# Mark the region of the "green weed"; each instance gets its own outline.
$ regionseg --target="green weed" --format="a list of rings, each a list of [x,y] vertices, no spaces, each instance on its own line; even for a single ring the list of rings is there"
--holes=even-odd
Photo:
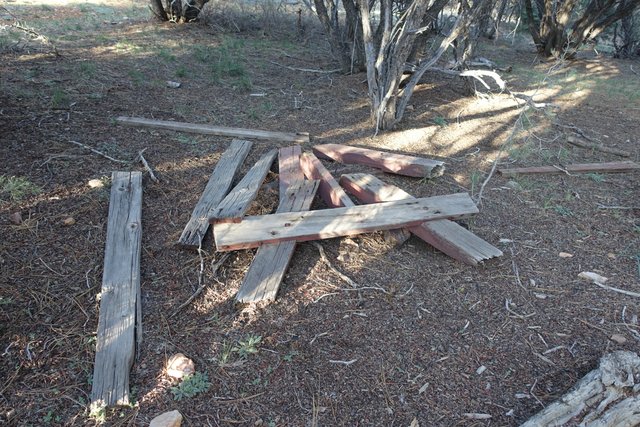
[[[175,76],[178,77],[183,78],[187,75],[187,71],[185,67],[184,66],[180,66],[175,72]]]
[[[535,150],[535,145],[531,142],[526,142],[519,145],[514,145],[507,149],[507,152],[510,158],[517,161],[524,161],[530,158],[533,154]]]
[[[438,116],[433,119],[433,122],[437,125],[441,127],[445,127],[448,125],[448,121],[443,117],[442,116]]]
[[[0,174],[0,199],[5,200],[7,199],[12,202],[19,202],[29,196],[38,194],[42,191],[40,187],[32,183],[27,178],[13,176],[9,177]]]
[[[96,64],[92,62],[87,61],[85,62],[81,62],[79,66],[79,71],[84,77],[91,78],[95,75],[96,69]]]
[[[283,360],[287,362],[292,362],[292,361],[294,357],[299,355],[299,352],[294,350],[290,352],[287,355],[283,356]]]
[[[176,61],[176,56],[172,54],[170,50],[166,48],[160,48],[158,52],[158,57],[168,62]]]
[[[68,96],[65,91],[59,88],[55,88],[52,94],[51,98],[51,102],[52,108],[61,108],[67,105],[69,101],[69,100]]]
[[[597,183],[600,183],[605,182],[605,178],[604,175],[597,173],[590,173],[586,174],[587,177],[588,178]]]
[[[561,205],[557,205],[553,206],[553,208],[554,211],[562,216],[572,216],[573,214],[573,212],[569,209]]]
[[[252,354],[256,354],[258,351],[258,346],[261,342],[262,336],[249,334],[242,340],[238,340],[238,346],[234,347],[234,351],[238,353],[239,356],[245,358]]]
[[[144,74],[138,70],[132,69],[133,70],[129,70],[129,77],[131,78],[135,85],[140,85],[144,82],[145,78]]]
[[[208,390],[211,384],[209,383],[207,374],[197,372],[192,375],[186,376],[178,386],[171,388],[174,400],[181,400],[185,398],[191,398]]]

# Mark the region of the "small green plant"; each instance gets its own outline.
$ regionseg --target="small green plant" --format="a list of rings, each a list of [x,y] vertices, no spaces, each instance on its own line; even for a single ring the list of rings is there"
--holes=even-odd
[[[106,422],[107,414],[107,407],[103,404],[99,404],[93,403],[90,407],[89,414],[89,418],[99,424],[102,424]]]
[[[130,77],[136,85],[140,85],[144,82],[145,78],[144,74],[138,70],[133,69],[128,72]]]
[[[259,119],[259,115],[257,111],[255,109],[251,108],[248,113],[249,118],[253,120],[255,120]]]
[[[170,388],[175,400],[181,400],[185,398],[191,398],[208,390],[211,384],[209,383],[207,374],[197,372],[193,374],[186,376],[178,386]]]
[[[175,72],[175,76],[178,77],[183,78],[187,75],[187,71],[185,67],[184,66],[180,66]]]
[[[242,340],[238,340],[238,346],[234,347],[234,351],[238,353],[240,357],[246,358],[250,355],[258,352],[258,346],[261,342],[262,336],[249,334]]]
[[[53,108],[58,108],[62,107],[67,104],[69,100],[67,95],[65,91],[59,88],[55,88],[52,95],[51,100],[51,104]]]
[[[172,54],[170,50],[166,48],[160,48],[158,52],[158,56],[165,61],[169,62],[170,61],[172,62],[176,60],[176,56]]]
[[[10,297],[4,297],[0,296],[0,306],[4,305],[8,305],[12,303],[13,303],[13,299]]]
[[[522,161],[526,160],[531,157],[535,148],[534,144],[530,142],[526,142],[519,145],[515,145],[508,149],[507,151],[510,158],[517,161]]]
[[[38,194],[42,191],[40,187],[32,183],[27,178],[13,176],[9,177],[0,174],[0,200],[4,200],[7,199],[12,202],[19,202],[29,196]]]
[[[242,75],[242,76],[237,79],[236,78],[235,85],[236,87],[243,90],[249,90],[252,88],[252,84],[251,80],[248,75]]]
[[[438,116],[433,119],[433,122],[437,125],[441,127],[445,127],[448,125],[448,121],[443,117],[442,116]]]
[[[231,361],[231,357],[234,351],[234,347],[230,344],[225,341],[222,344],[222,349],[220,353],[220,355],[217,359],[218,365],[223,366],[229,365]]]
[[[569,209],[561,205],[557,205],[553,206],[553,208],[554,211],[562,216],[572,216],[573,214],[573,212]]]
[[[287,355],[283,356],[283,359],[287,362],[292,362],[292,361],[294,357],[299,355],[299,352],[294,350],[290,352]]]
[[[80,73],[84,75],[85,77],[90,78],[94,76],[96,71],[96,66],[93,62],[89,62],[87,61],[85,62],[81,62],[79,66],[79,69]]]
[[[195,138],[186,136],[184,135],[179,135],[175,138],[182,144],[189,145],[196,145],[199,143],[198,142]]]
[[[471,186],[471,195],[475,194],[475,191],[478,186],[483,175],[482,172],[478,171],[473,171],[470,176]]]
[[[605,181],[605,179],[604,175],[597,173],[590,173],[586,175],[588,178],[597,183],[601,183]]]

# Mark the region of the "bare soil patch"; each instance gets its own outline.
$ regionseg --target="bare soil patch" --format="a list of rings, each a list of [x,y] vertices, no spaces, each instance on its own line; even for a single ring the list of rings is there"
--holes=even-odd
[[[428,76],[413,96],[413,108],[398,130],[372,137],[364,75],[306,73],[281,67],[335,69],[321,38],[296,39],[295,27],[277,34],[223,32],[215,23],[192,25],[156,24],[140,6],[84,3],[46,6],[13,2],[6,7],[50,36],[63,56],[55,58],[45,44],[19,40],[12,33],[1,39],[0,85],[1,175],[32,184],[0,195],[0,420],[10,425],[145,425],[161,411],[179,409],[188,425],[289,425],[408,426],[415,417],[422,425],[517,425],[561,395],[596,364],[602,354],[617,349],[638,350],[639,300],[599,288],[577,278],[580,271],[594,271],[610,278],[609,285],[640,292],[640,185],[637,174],[522,177],[511,182],[495,174],[484,190],[480,214],[465,223],[470,230],[502,249],[505,256],[474,268],[454,261],[413,237],[401,248],[388,247],[379,234],[321,242],[332,264],[362,287],[378,288],[352,292],[322,261],[314,243],[299,244],[277,301],[266,307],[234,307],[233,299],[254,251],[236,251],[212,280],[211,267],[219,257],[210,238],[204,241],[206,292],[174,317],[170,316],[197,288],[200,260],[198,254],[173,247],[229,139],[121,127],[112,118],[122,115],[273,130],[311,132],[313,143],[346,143],[426,156],[447,161],[445,176],[429,182],[379,173],[379,177],[419,197],[466,191],[476,194],[498,155],[502,163],[521,166],[619,160],[615,156],[566,144],[566,138],[578,129],[595,140],[640,155],[640,78],[629,70],[632,63],[596,57],[557,66],[537,60],[530,45],[500,42],[483,46],[483,54],[502,65],[512,65],[509,88],[558,107],[528,110],[514,131],[514,123],[521,110],[509,94],[494,94],[485,99],[467,96],[462,82],[437,75]],[[144,170],[133,159],[143,149],[161,181],[155,184],[145,174],[143,208],[142,294],[144,341],[132,373],[133,405],[100,414],[88,413],[109,194],[108,178],[113,170]],[[208,374],[208,391],[177,401],[170,389],[177,384],[162,371],[168,358],[179,351],[195,361],[196,370]],[[253,205],[251,215],[274,211],[278,195],[265,189]],[[277,143],[256,142],[244,171]],[[131,165],[116,164],[68,142],[79,141]],[[325,163],[334,174],[372,171],[368,168]],[[249,337],[260,338],[257,354],[238,351]],[[470,420],[463,413],[491,414],[491,420]],[[105,187],[89,188],[90,179],[103,179]],[[13,213],[21,212],[22,224],[10,222]],[[182,82],[179,89],[167,87],[166,80]],[[625,343],[611,341],[613,334],[623,335]],[[2,23],[12,22],[0,11]],[[278,179],[274,170],[266,182]]]

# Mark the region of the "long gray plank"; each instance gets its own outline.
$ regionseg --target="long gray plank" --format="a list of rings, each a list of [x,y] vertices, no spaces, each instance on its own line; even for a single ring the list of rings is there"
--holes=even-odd
[[[222,251],[256,247],[266,243],[273,243],[290,240],[303,241],[322,239],[358,234],[375,231],[406,227],[420,224],[425,221],[446,218],[457,218],[476,213],[479,211],[467,193],[461,193],[445,196],[404,200],[351,207],[328,209],[297,213],[282,213],[244,218],[241,223],[219,223],[214,226],[214,234],[217,250]]]
[[[253,143],[249,141],[234,139],[227,150],[223,154],[217,163],[211,176],[192,214],[179,239],[178,244],[186,247],[195,248],[199,247],[210,225],[208,215],[211,209],[216,208],[228,193],[237,172],[242,165],[252,147]]]
[[[262,301],[274,301],[281,283],[287,269],[296,245],[296,241],[286,241],[278,243],[261,245],[258,249],[254,259],[244,278],[236,299],[239,303],[246,303]],[[299,181],[287,189],[284,198],[280,204],[277,212],[294,212],[307,211],[311,205],[319,186],[319,181]]]
[[[503,255],[502,251],[492,245],[465,228],[454,222],[447,219],[429,221],[407,229],[413,234],[453,258],[470,265],[475,265],[485,260]],[[399,188],[385,183],[373,175],[356,173],[358,174],[346,174],[341,177],[340,184],[363,203],[375,203],[396,200],[413,199],[411,195]]]
[[[113,172],[105,250],[103,278],[101,292],[96,351],[91,396],[92,404],[109,406],[129,403],[129,371],[134,359],[136,346],[141,340],[140,280],[141,224],[142,198],[142,174],[138,172]]]
[[[144,127],[193,133],[242,138],[301,143],[309,142],[309,134],[303,132],[291,133],[239,128],[187,123],[183,122],[156,120],[121,116],[115,119],[120,124],[138,127]]]
[[[208,217],[210,222],[219,222],[228,221],[235,222],[240,221],[242,216],[248,209],[251,203],[255,198],[259,189],[267,174],[278,152],[275,148],[261,158],[247,173],[241,180],[221,202],[218,206],[209,211]]]

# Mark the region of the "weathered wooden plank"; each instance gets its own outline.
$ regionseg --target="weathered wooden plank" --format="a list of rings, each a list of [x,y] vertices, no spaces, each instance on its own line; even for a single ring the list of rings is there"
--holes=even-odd
[[[571,144],[579,147],[617,155],[623,157],[630,157],[631,153],[627,151],[612,147],[607,146],[601,143],[585,141],[586,140],[571,136],[567,136],[567,142]]]
[[[141,336],[140,291],[141,214],[142,208],[142,172],[113,172],[105,250],[103,279],[100,297],[100,306],[96,350],[91,397],[93,405],[106,405],[129,404],[129,371],[134,359],[136,343],[140,344]]]
[[[425,222],[417,226],[407,228],[410,232],[449,256],[466,264],[475,265],[490,258],[502,256],[502,251],[492,245],[458,224],[446,219]],[[341,177],[340,184],[363,203],[372,203],[410,199],[414,197],[399,188],[385,183],[373,175],[365,174],[346,174]]]
[[[279,149],[279,188],[280,200],[281,202],[287,189],[293,182],[303,180],[304,176],[300,167],[300,157],[302,152],[299,144],[294,146],[284,147]]]
[[[498,169],[499,173],[505,176],[512,176],[522,174],[553,174],[576,173],[617,173],[633,171],[640,169],[640,164],[630,161],[623,161],[621,162],[595,163],[577,164],[557,166],[547,166],[529,167],[505,169]]]
[[[211,176],[192,214],[179,239],[178,244],[186,247],[195,248],[199,247],[209,227],[209,220],[208,215],[210,210],[216,207],[222,201],[229,191],[233,182],[234,177],[242,165],[252,146],[252,142],[243,140],[234,139],[227,150],[223,154],[217,163]]]
[[[170,121],[156,120],[121,116],[115,120],[120,124],[138,127],[147,127],[159,129],[178,131],[193,133],[242,138],[266,140],[281,142],[283,141],[287,142],[302,143],[309,142],[309,134],[304,132],[291,133],[239,128],[217,126]]]
[[[300,164],[305,176],[310,179],[320,180],[320,184],[319,193],[321,197],[328,206],[333,208],[338,207],[351,207],[355,205],[331,174],[314,154],[310,153],[303,153],[300,158]]]
[[[418,157],[349,146],[337,144],[314,145],[313,150],[316,155],[321,158],[328,159],[348,164],[362,164],[374,167],[382,170],[386,172],[414,177],[430,178],[441,176],[444,171],[444,163],[440,161]]]
[[[319,191],[320,195],[327,205],[332,208],[356,206],[336,180],[315,155],[311,153],[303,153],[300,159],[300,163],[305,175],[309,179],[317,179],[321,181]],[[410,233],[400,229],[388,230],[383,232],[384,241],[398,247],[409,239]]]
[[[208,215],[210,222],[239,222],[244,213],[248,210],[268,172],[278,152],[275,148],[261,158],[247,173],[241,180],[222,201],[219,205],[211,210]]]
[[[245,303],[275,300],[277,293],[294,251],[296,244],[295,240],[262,245],[258,248],[255,257],[244,278],[236,298],[236,302]],[[311,205],[319,186],[319,181],[298,181],[287,189],[278,209],[278,212],[296,212],[307,211]]]
[[[302,213],[278,213],[270,215],[248,217],[239,223],[223,223],[214,225],[214,234],[217,250],[223,251],[256,247],[262,244],[293,240],[304,241],[337,237],[417,225],[425,221],[446,218],[456,218],[476,213],[479,211],[467,193],[462,193],[445,196],[439,196],[421,199],[412,199],[359,206],[310,211]]]

